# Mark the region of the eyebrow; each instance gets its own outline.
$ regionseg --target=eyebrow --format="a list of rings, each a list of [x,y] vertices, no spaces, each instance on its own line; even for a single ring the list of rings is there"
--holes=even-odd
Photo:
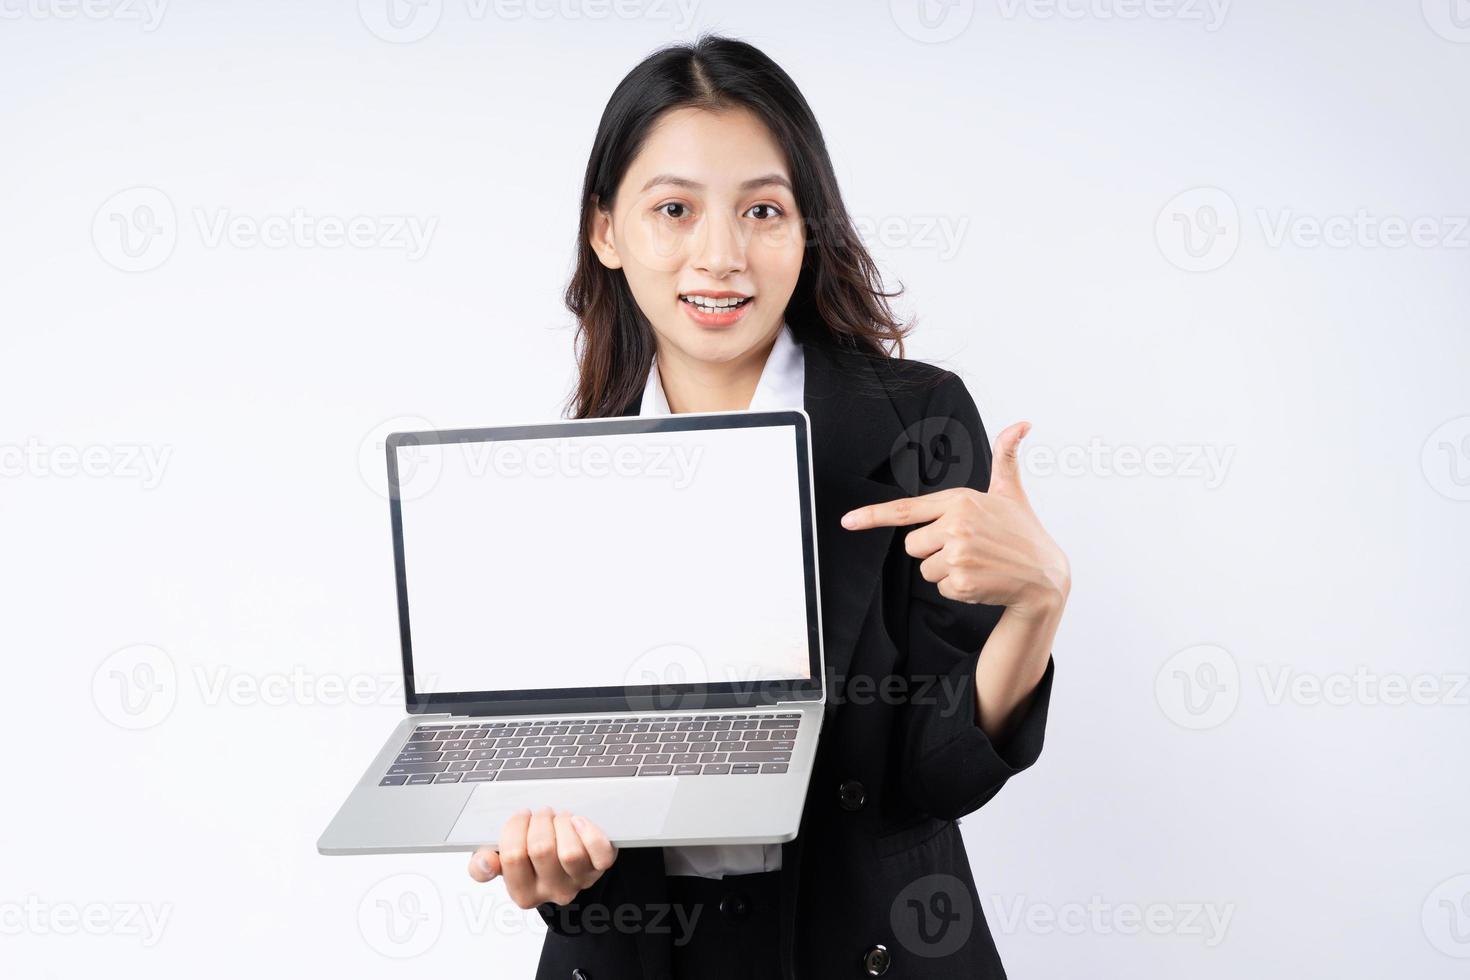
[[[705,185],[690,179],[670,174],[659,174],[650,179],[642,188],[640,194],[657,185],[666,184],[697,190],[705,190]],[[743,191],[773,185],[783,186],[788,191],[794,194],[794,190],[787,178],[780,174],[773,173],[743,181],[738,188]]]

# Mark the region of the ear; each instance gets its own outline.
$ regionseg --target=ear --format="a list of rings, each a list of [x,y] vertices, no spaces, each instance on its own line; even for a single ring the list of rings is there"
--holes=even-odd
[[[593,207],[589,232],[589,243],[604,266],[613,269],[621,268],[622,263],[613,240],[612,219],[610,212],[603,209],[597,195],[593,195]]]

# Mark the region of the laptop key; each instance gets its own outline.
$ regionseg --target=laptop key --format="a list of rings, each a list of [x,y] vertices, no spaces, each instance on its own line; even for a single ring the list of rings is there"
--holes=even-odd
[[[464,783],[493,781],[496,777],[496,773],[492,772],[477,772],[471,773],[466,773],[460,781]]]
[[[729,764],[725,763],[711,763],[703,765],[703,774],[707,775],[722,774],[729,774],[730,768]]]
[[[476,764],[476,771],[497,770],[502,767],[502,760],[497,760],[491,759],[480,761]]]
[[[433,783],[436,777],[432,774],[416,774],[409,777],[407,785],[424,785]]]
[[[681,764],[674,767],[673,775],[699,775],[702,767],[698,764]]]
[[[502,770],[497,781],[544,778],[613,777],[633,776],[639,773],[639,766],[606,766],[598,768],[576,767],[564,767],[558,766],[554,768],[507,770]]]
[[[587,760],[581,757],[563,757],[558,760],[559,767],[584,767]]]
[[[407,775],[388,775],[381,778],[379,786],[393,786],[404,785],[409,778]]]
[[[460,782],[463,774],[457,773],[445,773],[435,776],[435,783],[455,783]]]
[[[749,774],[758,773],[760,766],[755,764],[744,765],[740,764],[731,764],[731,774]]]
[[[512,758],[503,760],[502,771],[529,769],[532,760],[528,758]]]
[[[396,764],[390,767],[388,775],[410,775],[428,773],[442,773],[446,771],[449,763],[445,762],[436,762],[434,763],[402,764]]]
[[[785,752],[731,752],[727,759],[732,763],[772,763],[789,762],[791,753]]]
[[[556,767],[559,760],[547,757],[537,758],[532,760],[532,769],[543,769]]]
[[[761,766],[761,773],[784,773],[788,771],[788,765],[784,763],[766,763]]]
[[[641,776],[660,775],[672,775],[672,765],[644,765],[639,767],[635,767],[637,774]]]
[[[429,763],[443,761],[442,756],[446,753],[438,752],[402,752],[395,760],[395,764]]]

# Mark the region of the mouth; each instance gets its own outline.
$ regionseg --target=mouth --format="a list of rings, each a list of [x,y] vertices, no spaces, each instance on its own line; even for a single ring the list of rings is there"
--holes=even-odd
[[[718,293],[696,293],[680,294],[679,299],[684,303],[706,312],[722,312],[740,308],[753,300],[753,296],[731,292],[720,292]]]
[[[685,310],[696,323],[705,326],[727,326],[741,320],[756,297],[734,292],[722,291],[680,294],[679,299]]]

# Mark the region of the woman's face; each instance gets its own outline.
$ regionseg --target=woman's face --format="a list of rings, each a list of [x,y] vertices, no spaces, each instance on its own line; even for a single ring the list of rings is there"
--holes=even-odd
[[[656,123],[618,188],[611,214],[598,209],[590,239],[604,266],[622,269],[634,299],[652,324],[661,356],[715,363],[734,362],[771,341],[780,325],[801,269],[805,239],[784,154],[762,122],[748,110],[711,111],[687,108],[669,111]],[[715,310],[710,306],[744,299],[738,307]]]

